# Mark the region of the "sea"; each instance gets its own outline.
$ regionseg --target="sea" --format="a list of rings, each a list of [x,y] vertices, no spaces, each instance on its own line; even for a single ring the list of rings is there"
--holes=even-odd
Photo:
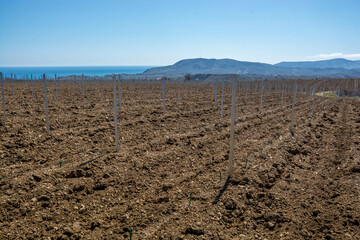
[[[4,77],[10,77],[12,73],[18,79],[30,78],[31,74],[34,78],[38,78],[43,76],[43,74],[46,74],[46,77],[53,78],[55,74],[59,77],[63,76],[76,75],[95,76],[99,76],[99,77],[112,74],[139,74],[154,66],[52,66],[50,67],[0,67],[0,72],[2,72]]]

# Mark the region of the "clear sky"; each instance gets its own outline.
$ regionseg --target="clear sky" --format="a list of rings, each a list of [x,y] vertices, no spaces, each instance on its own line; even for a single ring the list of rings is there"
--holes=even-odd
[[[59,66],[146,65],[169,65],[186,58],[232,58],[237,60],[276,63],[282,61],[315,60],[342,57],[350,59],[360,59],[360,0],[126,0],[0,0],[0,66]]]

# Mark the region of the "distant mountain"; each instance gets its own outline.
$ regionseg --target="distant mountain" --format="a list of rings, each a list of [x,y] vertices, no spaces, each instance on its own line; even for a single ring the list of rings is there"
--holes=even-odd
[[[360,69],[360,60],[354,61],[349,60],[341,58],[336,58],[336,59],[317,61],[312,61],[292,62],[281,62],[277,64],[273,65],[275,66],[291,68],[335,68],[356,69]]]
[[[279,64],[274,65],[262,63],[241,61],[230,59],[213,59],[198,58],[194,59],[186,59],[178,62],[173,65],[161,67],[155,67],[147,70],[142,74],[157,76],[168,76],[172,77],[177,76],[181,76],[187,74],[239,74],[243,75],[247,74],[272,75],[301,76],[341,77],[360,77],[360,69],[332,68],[313,68],[287,67],[279,66]]]
[[[195,59],[190,59],[182,60],[170,66],[158,67],[148,69],[144,74],[164,74],[169,75],[188,74],[186,73],[195,74],[232,74],[236,73],[243,74],[262,72],[265,73],[272,74],[274,67],[270,64],[250,62],[238,61],[231,59],[210,59],[199,58]]]

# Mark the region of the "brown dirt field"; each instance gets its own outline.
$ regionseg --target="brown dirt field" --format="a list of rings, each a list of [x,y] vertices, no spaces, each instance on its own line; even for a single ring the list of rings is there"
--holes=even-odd
[[[132,239],[360,239],[360,100],[353,98],[328,99],[316,96],[314,118],[311,117],[312,97],[300,87],[295,107],[294,137],[290,133],[291,91],[285,91],[283,106],[281,91],[265,88],[263,110],[259,115],[260,90],[252,89],[246,92],[244,85],[238,91],[235,136],[235,167],[233,177],[226,182],[229,160],[230,116],[231,90],[226,86],[224,109],[224,121],[220,123],[221,86],[218,87],[218,108],[210,85],[180,84],[180,104],[178,100],[178,85],[169,83],[166,87],[166,114],[163,115],[161,85],[150,81],[146,100],[144,83],[129,82],[122,85],[122,109],[118,106],[120,152],[115,152],[113,95],[111,82],[96,83],[90,82],[86,83],[84,105],[80,83],[61,82],[59,88],[59,103],[56,102],[55,82],[48,82],[50,136],[46,132],[44,97],[41,83],[36,83],[33,101],[30,84],[17,82],[12,96],[11,82],[6,82],[5,87],[7,123],[1,114],[0,129],[0,239],[130,239],[129,227],[134,227]],[[299,82],[299,86],[322,85],[321,80]],[[275,86],[279,82],[266,82]],[[192,198],[189,206],[189,196],[192,191]],[[92,162],[78,166],[95,158]]]

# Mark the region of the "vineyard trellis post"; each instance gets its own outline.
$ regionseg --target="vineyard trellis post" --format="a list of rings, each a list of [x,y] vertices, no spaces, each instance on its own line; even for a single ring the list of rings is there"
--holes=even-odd
[[[32,100],[34,100],[34,87],[33,80],[33,76],[31,73],[31,80],[32,94]]]
[[[315,105],[315,101],[316,91],[315,93],[316,88],[314,86],[312,93],[313,102],[312,105],[312,117],[314,117],[314,113],[315,109],[314,110]]]
[[[14,96],[14,84],[13,75],[11,72],[11,78],[12,92],[12,96]]]
[[[224,81],[222,81],[222,88],[221,103],[221,117],[220,122],[224,121],[223,120],[223,108],[224,102],[223,104],[224,98]]]
[[[58,104],[58,81],[56,73],[55,75],[56,89],[56,98]]]
[[[298,86],[297,85],[295,81],[294,83],[293,90],[293,94],[292,107],[291,118],[290,131],[291,135],[294,135],[293,129],[294,113],[296,99],[297,91]]]
[[[214,90],[215,98],[215,104],[216,110],[218,107],[218,103],[217,99],[218,91],[217,92],[218,86],[217,81],[215,81],[215,86]]]
[[[114,117],[115,133],[116,151],[117,153],[119,150],[119,142],[118,129],[118,125],[117,108],[117,101],[116,84],[116,74],[113,78],[113,86],[114,104]]]
[[[118,75],[119,85],[119,108],[121,112],[122,106],[122,82],[121,75]]]
[[[148,84],[147,75],[145,78],[145,90],[146,102],[148,99]]]
[[[283,100],[284,96],[284,85],[282,85],[281,90],[281,107],[283,107],[283,104],[284,100],[283,102],[284,98]]]
[[[0,72],[1,83],[2,93],[2,98],[3,108],[4,120],[4,124],[6,124],[6,105],[5,101],[4,86],[4,81],[2,72]]]
[[[81,78],[82,82],[81,81],[82,85],[82,90],[83,104],[85,107],[85,88],[84,83],[85,85],[84,80],[84,74],[82,74],[82,80]]]
[[[48,106],[47,95],[47,91],[46,78],[45,74],[43,74],[44,88],[44,97],[45,105],[46,117],[46,121],[47,133],[50,134],[49,120],[48,111]]]
[[[262,113],[263,99],[264,85],[264,80],[262,80],[261,85],[261,95],[260,108],[259,113],[261,114]]]
[[[161,85],[162,83],[161,87],[162,85],[162,90],[163,104],[163,114],[165,115],[166,114],[165,105],[165,79],[162,79]]]
[[[233,76],[232,89],[232,96],[231,115],[231,119],[230,146],[229,166],[228,180],[229,179],[230,179],[233,173],[234,157],[234,147],[235,123],[236,104],[236,75]]]

